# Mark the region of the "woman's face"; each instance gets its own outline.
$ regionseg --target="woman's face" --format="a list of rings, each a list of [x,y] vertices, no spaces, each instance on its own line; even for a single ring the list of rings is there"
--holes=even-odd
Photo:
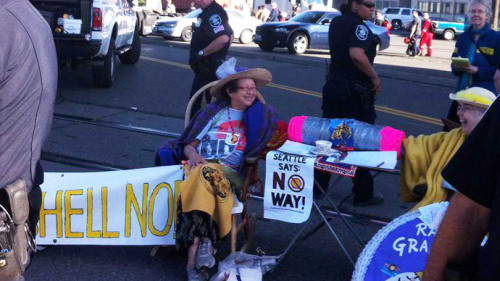
[[[488,20],[486,7],[483,5],[478,3],[473,5],[469,8],[469,13],[470,23],[474,26],[479,27],[483,27],[486,23]]]
[[[231,108],[239,110],[245,110],[251,105],[252,105],[255,100],[257,91],[256,85],[253,79],[244,78],[237,81],[237,91],[232,93],[228,93],[231,99]]]
[[[360,2],[353,1],[353,8],[355,13],[364,20],[371,20],[373,14],[375,9],[375,2],[372,0],[362,0],[364,1]]]
[[[462,102],[458,102],[459,104],[458,108],[457,109],[457,114],[461,123],[463,131],[467,134],[470,134],[475,127],[479,122],[481,119],[484,112],[484,109]]]

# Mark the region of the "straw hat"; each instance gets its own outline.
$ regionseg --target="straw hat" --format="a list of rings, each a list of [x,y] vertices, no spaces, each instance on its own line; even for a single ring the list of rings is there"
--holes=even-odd
[[[480,87],[472,87],[467,89],[459,91],[455,94],[450,93],[449,97],[451,100],[460,101],[478,107],[483,108],[487,108],[493,103],[496,98],[495,94],[488,90]]]
[[[259,88],[268,84],[272,81],[272,77],[271,73],[267,70],[262,68],[255,68],[251,69],[241,70],[234,69],[234,73],[228,75],[223,78],[215,85],[211,88],[210,92],[212,96],[219,100],[224,99],[224,95],[222,92],[222,90],[227,83],[234,80],[241,79],[253,79],[255,83],[257,88]]]

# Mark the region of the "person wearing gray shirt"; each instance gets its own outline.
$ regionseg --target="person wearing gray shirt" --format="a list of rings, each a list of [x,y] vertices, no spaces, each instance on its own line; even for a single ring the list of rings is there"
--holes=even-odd
[[[419,49],[421,37],[421,31],[422,25],[420,17],[419,19],[418,11],[414,9],[413,14],[413,20],[411,25],[411,29],[410,38],[413,38],[414,42],[412,53],[412,56],[416,56],[421,54],[420,47]]]
[[[42,199],[39,185],[43,182],[43,171],[39,163],[42,146],[50,131],[57,86],[57,60],[52,33],[48,24],[36,9],[26,0],[1,0],[0,5],[0,133],[0,190],[19,179],[23,179],[26,183],[30,204],[30,229],[34,228],[37,222]]]

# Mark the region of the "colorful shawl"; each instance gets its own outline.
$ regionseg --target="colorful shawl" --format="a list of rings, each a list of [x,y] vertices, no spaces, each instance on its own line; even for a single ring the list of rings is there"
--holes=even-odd
[[[242,159],[256,156],[265,149],[267,144],[273,135],[278,121],[276,110],[272,107],[262,103],[256,99],[254,103],[245,111],[242,122],[246,129],[247,144]],[[186,159],[183,150],[184,146],[195,140],[195,139],[213,117],[221,110],[229,105],[229,101],[224,100],[209,104],[196,114],[182,134],[178,139],[167,141],[161,148],[170,148],[178,159]],[[239,175],[244,175],[243,165],[240,164]]]

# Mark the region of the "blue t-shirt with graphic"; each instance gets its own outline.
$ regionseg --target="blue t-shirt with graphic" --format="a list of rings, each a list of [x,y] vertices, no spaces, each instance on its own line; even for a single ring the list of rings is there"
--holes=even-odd
[[[208,160],[213,159],[219,159],[221,163],[235,170],[238,170],[246,144],[245,128],[242,123],[243,111],[237,110],[227,107],[221,110],[217,115],[212,118],[196,138],[200,142],[197,148],[197,152],[203,157]]]

